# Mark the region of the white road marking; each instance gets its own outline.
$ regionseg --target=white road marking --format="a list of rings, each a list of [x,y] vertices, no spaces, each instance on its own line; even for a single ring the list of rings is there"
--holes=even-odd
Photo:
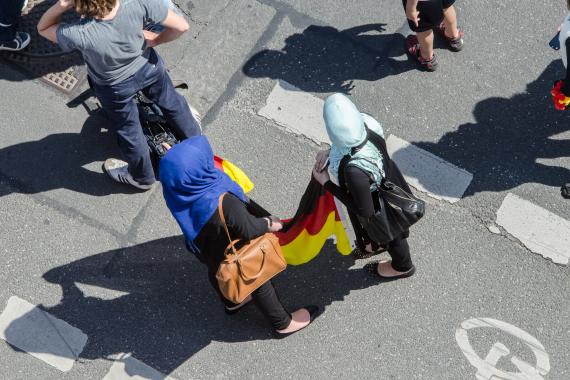
[[[511,193],[509,193],[505,198],[501,206],[497,212],[497,223],[533,252],[542,255],[546,258],[550,258],[554,262],[560,264],[568,264],[570,257],[570,222],[538,206]]]
[[[111,289],[104,288],[96,286],[79,283],[74,284],[81,290],[85,297],[92,297],[97,298],[103,300],[111,300],[119,298],[130,293],[126,292],[123,292]]]
[[[468,360],[478,371],[475,376],[477,380],[494,380],[498,379],[507,380],[545,380],[541,375],[546,375],[550,370],[550,366],[549,357],[541,343],[536,339],[524,331],[510,324],[497,320],[489,318],[474,318],[462,323],[462,328],[456,330],[456,340],[461,349]],[[510,350],[503,344],[499,342],[495,343],[491,348],[485,359],[481,359],[474,350],[470,343],[467,331],[476,328],[495,328],[503,331],[523,341],[533,352],[536,358],[537,364],[533,365],[527,363],[515,356],[511,357],[511,361],[521,372],[509,372],[498,369],[496,366],[500,358],[510,354]]]
[[[172,377],[164,375],[151,367],[132,357],[131,358],[130,354],[120,353],[107,374],[106,375],[103,380],[174,380]]]
[[[387,138],[388,152],[401,170],[409,184],[418,189],[437,199],[444,199],[452,203],[459,201],[473,178],[472,174],[451,164],[436,156],[394,136]],[[274,121],[290,132],[308,137],[317,143],[331,144],[322,115],[323,111],[324,101],[284,81],[280,80],[268,97],[266,105],[259,111],[259,115]]]
[[[9,300],[6,308],[0,316],[0,338],[35,357],[64,372],[69,371],[83,349],[87,341],[87,336],[78,329],[61,320],[54,317],[31,304],[13,295]]]
[[[330,140],[326,131],[325,123],[323,117],[323,111],[324,101],[282,80],[281,79],[268,97],[266,106],[259,111],[259,115],[272,120],[284,127],[290,132],[306,136],[319,144],[324,143],[331,145]]]
[[[408,184],[434,198],[454,203],[460,200],[473,178],[472,174],[449,163],[440,158],[401,139],[391,134],[387,140],[388,153],[392,159],[398,166],[405,178]]]

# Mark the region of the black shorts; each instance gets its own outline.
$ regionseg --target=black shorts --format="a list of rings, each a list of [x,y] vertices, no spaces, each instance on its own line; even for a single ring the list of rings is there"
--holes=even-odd
[[[410,29],[415,32],[423,32],[434,28],[440,24],[443,20],[444,16],[443,10],[453,5],[456,0],[419,0],[417,7],[419,20],[417,28],[413,21],[408,20]],[[406,7],[407,0],[403,0],[404,10]]]

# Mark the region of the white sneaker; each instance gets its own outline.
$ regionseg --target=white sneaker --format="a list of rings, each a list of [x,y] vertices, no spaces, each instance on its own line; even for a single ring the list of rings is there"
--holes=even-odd
[[[129,184],[142,190],[148,190],[152,188],[154,184],[148,185],[144,185],[140,184],[133,179],[128,170],[128,163],[124,161],[117,159],[111,158],[106,160],[103,166],[108,175],[113,179],[118,182],[122,183]]]
[[[188,104],[191,111],[191,113],[198,123],[200,128],[201,134],[202,132],[202,130],[201,117],[198,111],[193,107],[189,104]]]

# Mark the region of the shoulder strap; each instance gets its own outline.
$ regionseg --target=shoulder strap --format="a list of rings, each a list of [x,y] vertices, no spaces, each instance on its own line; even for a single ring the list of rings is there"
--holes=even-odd
[[[220,195],[219,200],[218,209],[221,221],[223,225],[226,232],[234,253],[236,253],[237,252],[235,248],[234,243],[231,238],[228,230],[223,211],[222,205],[223,199],[227,192]],[[236,240],[235,242],[236,242],[240,240]]]

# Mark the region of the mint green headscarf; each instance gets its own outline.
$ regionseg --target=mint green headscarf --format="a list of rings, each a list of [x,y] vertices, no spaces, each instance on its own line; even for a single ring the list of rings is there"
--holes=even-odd
[[[379,123],[372,117],[364,113],[360,113],[354,104],[345,96],[341,94],[334,94],[327,99],[324,106],[323,115],[329,137],[332,143],[330,157],[330,172],[333,177],[338,182],[338,171],[341,160],[346,155],[350,155],[352,148],[361,144],[365,141],[366,137],[365,122],[367,127],[372,130],[384,138],[383,130]],[[384,175],[381,152],[369,141],[353,157],[351,164],[356,166],[368,173],[379,183]],[[375,190],[376,185],[372,184],[371,190]]]

